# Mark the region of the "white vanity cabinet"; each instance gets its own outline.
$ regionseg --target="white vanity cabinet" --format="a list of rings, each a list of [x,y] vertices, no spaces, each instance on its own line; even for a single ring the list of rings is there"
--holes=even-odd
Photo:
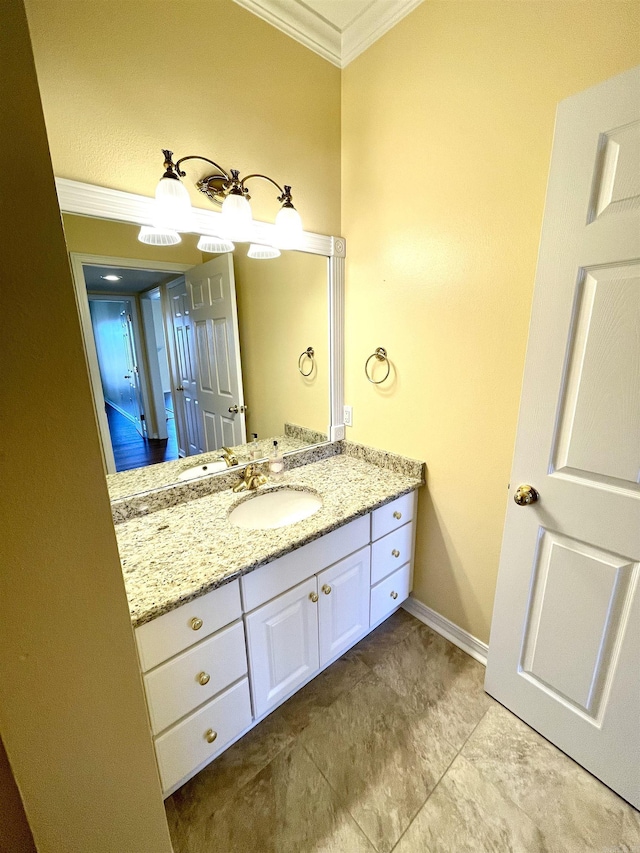
[[[245,638],[238,581],[236,580],[137,628],[135,633],[151,726],[163,791],[167,794],[199,768],[217,756],[252,723]]]
[[[372,556],[370,624],[372,628],[389,616],[409,595],[412,586],[413,566],[413,555],[415,544],[415,525],[414,520],[417,495],[413,492],[399,498],[371,513]]]
[[[324,570],[251,612],[245,616],[254,713],[258,718],[277,705],[321,669],[357,642],[369,629],[370,563],[370,548],[368,544],[364,548]]]
[[[246,625],[254,714],[257,718],[278,704],[311,677],[319,668],[317,587],[316,578],[313,577],[264,605],[246,616]]]
[[[409,596],[412,580],[416,494],[410,493],[317,539],[136,629],[135,633],[163,791],[168,796],[283,701],[351,647],[388,616]]]

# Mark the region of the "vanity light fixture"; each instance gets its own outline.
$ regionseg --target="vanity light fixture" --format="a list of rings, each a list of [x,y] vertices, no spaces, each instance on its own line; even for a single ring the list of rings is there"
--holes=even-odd
[[[138,240],[143,243],[150,245],[161,246],[166,246],[175,245],[181,242],[180,236],[175,230],[164,228],[148,226],[142,226],[138,236]]]
[[[233,247],[232,241],[249,242],[253,220],[249,201],[250,197],[246,184],[250,180],[257,178],[270,182],[279,192],[277,200],[281,207],[275,219],[276,241],[281,248],[295,248],[300,244],[303,233],[302,221],[292,202],[291,186],[286,185],[282,187],[271,178],[263,174],[253,173],[241,178],[237,170],[226,171],[214,161],[198,155],[191,155],[178,159],[174,164],[172,151],[163,149],[165,171],[156,187],[154,227],[144,226],[139,237],[140,241],[160,245],[170,245],[180,241],[178,232],[194,231],[193,214],[188,191],[180,179],[186,176],[180,165],[189,160],[201,160],[214,166],[217,171],[197,181],[196,187],[212,201],[221,206],[223,227],[222,240]],[[231,247],[222,251],[232,251]]]
[[[249,258],[258,259],[272,259],[280,256],[281,252],[277,248],[269,246],[256,244],[250,244],[250,246],[247,254]]]
[[[218,254],[232,252],[235,248],[234,243],[221,237],[209,236],[204,235],[199,238],[197,249],[203,252],[214,254]]]

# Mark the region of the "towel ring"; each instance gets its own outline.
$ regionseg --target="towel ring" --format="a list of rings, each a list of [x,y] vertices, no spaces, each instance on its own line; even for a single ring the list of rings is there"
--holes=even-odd
[[[390,371],[390,362],[389,362],[386,349],[382,347],[378,347],[372,355],[371,354],[365,363],[365,374],[369,382],[373,384],[381,384],[389,377]],[[387,371],[383,378],[379,380],[373,380],[369,374],[369,364],[374,357],[379,361],[383,361],[387,363]]]
[[[314,356],[314,351],[313,347],[309,347],[301,353],[298,362],[298,368],[301,375],[305,377],[309,377],[313,371],[315,365]],[[308,358],[310,361],[310,370],[305,373],[303,369],[303,363],[305,358]]]

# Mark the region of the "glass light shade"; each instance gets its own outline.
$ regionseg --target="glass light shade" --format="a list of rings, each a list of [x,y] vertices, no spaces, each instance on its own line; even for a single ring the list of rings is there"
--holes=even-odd
[[[197,247],[200,251],[217,254],[232,252],[235,248],[234,243],[229,240],[219,237],[202,235],[199,239]]]
[[[245,242],[249,240],[251,232],[253,219],[250,205],[247,199],[240,195],[229,194],[224,200],[221,211],[223,218],[225,234],[231,239],[240,242]]]
[[[181,236],[175,231],[170,229],[147,226],[142,226],[138,236],[138,240],[143,243],[156,246],[168,246],[177,244],[181,242]]]
[[[258,259],[272,259],[280,256],[280,251],[276,248],[270,246],[254,244],[251,243],[247,254],[249,258]]]
[[[275,223],[277,239],[277,243],[280,247],[289,249],[296,248],[301,245],[303,234],[303,227],[301,217],[295,208],[291,207],[282,207],[276,216]]]
[[[155,209],[155,227],[177,231],[193,231],[193,212],[188,191],[179,179],[162,177],[158,184],[155,193],[156,204]]]

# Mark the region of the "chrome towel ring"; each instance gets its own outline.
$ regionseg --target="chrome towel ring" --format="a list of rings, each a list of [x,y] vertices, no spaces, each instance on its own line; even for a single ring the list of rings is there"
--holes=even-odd
[[[301,353],[298,362],[298,368],[301,375],[305,377],[309,377],[313,371],[315,364],[314,355],[315,355],[313,347],[309,347]],[[305,359],[309,359],[310,363],[310,368],[308,372],[305,372],[303,369]]]
[[[369,382],[373,384],[381,384],[388,379],[390,372],[390,362],[389,362],[386,349],[382,347],[378,347],[368,358],[365,363],[365,374]],[[387,366],[387,370],[384,376],[378,380],[373,380],[369,373],[369,364],[374,357],[377,361],[386,362]]]

